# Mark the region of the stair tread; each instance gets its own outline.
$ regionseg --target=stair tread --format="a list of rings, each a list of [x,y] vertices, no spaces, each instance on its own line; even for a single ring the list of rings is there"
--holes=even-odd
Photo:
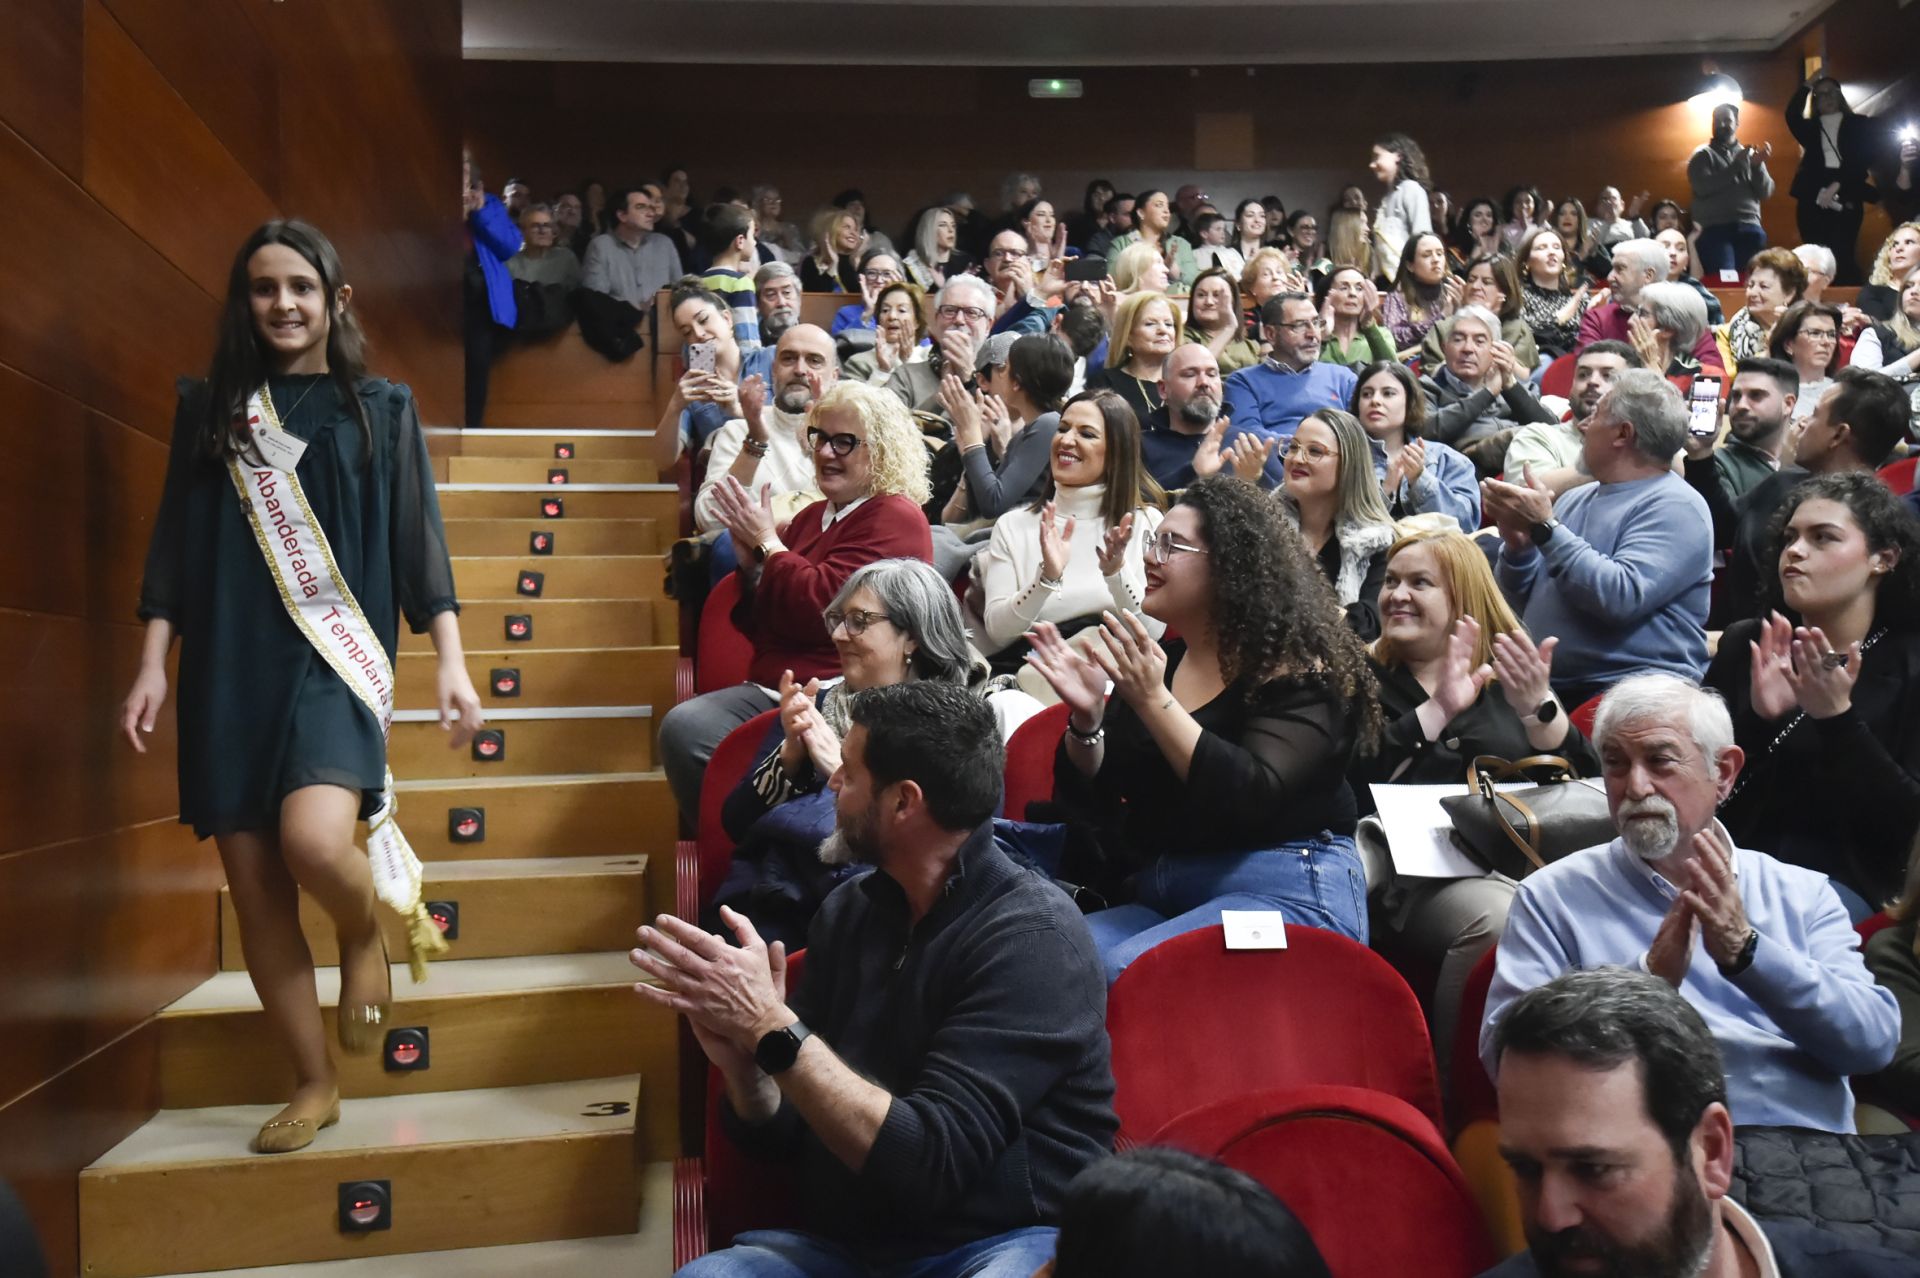
[[[645,771],[527,775],[441,779],[398,779],[395,783],[395,792],[485,788],[542,788],[558,786],[581,786],[605,783],[630,783],[638,781],[664,781],[664,772],[659,769]]]
[[[493,994],[631,983],[641,978],[623,952],[591,953],[520,956],[430,962],[427,982],[413,985],[405,962],[393,964],[390,971],[396,1000],[404,1002],[428,998]],[[258,1010],[261,1005],[248,972],[237,970],[216,973],[161,1011],[163,1016],[196,1013]],[[335,965],[315,968],[320,1006],[333,1007],[338,1003],[339,969]]]
[[[581,1111],[599,1102],[620,1101],[631,1107],[638,1092],[639,1075],[619,1077],[511,1087],[358,1099],[343,1105],[340,1123],[322,1132],[307,1150],[274,1157],[292,1159],[351,1151],[470,1142],[520,1140],[631,1129],[634,1112],[604,1117],[582,1115]],[[275,1105],[244,1105],[161,1111],[92,1164],[86,1172],[125,1172],[158,1165],[248,1160],[247,1140],[281,1108]]]
[[[530,880],[618,875],[636,877],[644,876],[648,867],[647,854],[637,853],[616,857],[565,857],[503,858],[480,860],[441,860],[423,863],[423,880],[428,883],[453,884],[495,880]]]
[[[339,1260],[177,1274],[168,1278],[397,1278],[523,1278],[534,1273],[544,1278],[602,1278],[615,1272],[627,1278],[666,1278],[672,1268],[672,1164],[660,1162],[643,1166],[639,1232],[631,1234]]]

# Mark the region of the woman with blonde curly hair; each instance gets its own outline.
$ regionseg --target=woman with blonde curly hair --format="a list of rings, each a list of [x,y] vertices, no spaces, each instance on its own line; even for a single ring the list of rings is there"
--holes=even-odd
[[[687,827],[698,809],[700,781],[714,749],[729,731],[769,707],[783,677],[803,682],[840,673],[840,656],[819,617],[855,568],[878,559],[904,557],[932,560],[931,531],[921,508],[930,497],[925,448],[919,429],[898,397],[884,389],[844,379],[823,395],[810,412],[807,435],[822,499],[800,511],[781,529],[767,494],[750,492],[731,475],[715,490],[717,519],[730,533],[739,563],[742,599],[732,618],[753,643],[748,682],[702,695],[673,707],[659,727],[661,762]]]
[[[1877,253],[1867,285],[1860,289],[1855,304],[1870,320],[1890,322],[1899,311],[1899,282],[1920,264],[1920,222],[1906,222],[1894,228]]]
[[[1108,863],[1143,867],[1130,880],[1135,900],[1087,919],[1111,978],[1160,940],[1219,923],[1221,909],[1280,910],[1291,923],[1334,930],[1364,943],[1368,939],[1364,877],[1352,838],[1357,817],[1345,776],[1358,749],[1371,749],[1379,731],[1379,707],[1362,646],[1277,501],[1238,478],[1216,474],[1187,487],[1146,546],[1143,612],[1182,637],[1156,642],[1140,615],[1107,613],[1093,643],[1071,648],[1049,622],[1036,625],[1029,660],[1071,711],[1054,772],[1061,800],[1096,824]]]
[[[827,209],[816,215],[813,223],[814,247],[810,255],[801,261],[799,271],[802,287],[805,292],[832,293],[858,293],[860,289],[857,264],[866,240],[866,233],[857,215],[846,209]]]

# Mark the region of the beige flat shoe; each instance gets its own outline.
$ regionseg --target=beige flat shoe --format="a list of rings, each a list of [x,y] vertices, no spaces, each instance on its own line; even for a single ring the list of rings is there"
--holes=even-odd
[[[287,1117],[291,1105],[272,1120],[262,1126],[251,1144],[253,1152],[263,1154],[292,1152],[306,1147],[312,1143],[321,1129],[337,1124],[340,1116],[340,1103],[337,1093],[326,1112],[321,1116]]]

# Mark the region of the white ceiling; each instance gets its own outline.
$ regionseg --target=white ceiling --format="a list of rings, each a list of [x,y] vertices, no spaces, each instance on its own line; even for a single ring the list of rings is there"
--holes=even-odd
[[[467,58],[622,62],[949,65],[1053,67],[1480,61],[1523,58],[1591,57],[1680,52],[1722,53],[1770,51],[1818,17],[1834,0],[1315,0],[1111,0],[1082,4],[1066,0],[759,0],[463,0]]]

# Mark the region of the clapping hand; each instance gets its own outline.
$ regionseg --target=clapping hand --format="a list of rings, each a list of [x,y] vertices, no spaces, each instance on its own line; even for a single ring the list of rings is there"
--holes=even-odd
[[[1473,657],[1482,628],[1472,615],[1462,615],[1449,632],[1437,680],[1430,697],[1444,721],[1448,722],[1474,704],[1492,673],[1490,665],[1473,666]]]
[[[1802,628],[1794,630],[1791,645],[1791,663],[1784,675],[1797,701],[1809,717],[1817,720],[1835,717],[1851,709],[1851,693],[1858,678],[1861,661],[1861,645],[1856,641],[1843,651],[1833,649],[1820,628]]]
[[[749,436],[758,442],[767,442],[768,431],[764,423],[763,412],[767,397],[767,385],[761,374],[753,374],[738,386],[736,401],[740,416],[747,424]]]
[[[1761,620],[1757,639],[1751,642],[1750,698],[1755,712],[1767,721],[1776,721],[1795,707],[1795,691],[1788,677],[1792,662],[1791,648],[1793,627],[1779,612]]]
[[[1382,297],[1379,289],[1372,279],[1362,281],[1363,311],[1363,323],[1378,324],[1382,316]]]
[[[1089,655],[1113,683],[1117,693],[1142,714],[1170,698],[1165,685],[1166,654],[1134,613],[1126,612],[1118,616],[1108,610],[1102,614],[1102,622],[1096,636],[1098,641],[1087,646]]]
[[[1039,532],[1041,555],[1041,575],[1046,581],[1061,582],[1069,559],[1075,524],[1075,517],[1069,516],[1062,525],[1056,523],[1057,515],[1055,503],[1050,500],[1042,508],[1039,523]]]
[[[1136,516],[1130,511],[1117,523],[1106,530],[1097,554],[1098,565],[1104,578],[1119,574],[1124,567],[1126,552],[1131,540]]]
[[[1440,309],[1442,314],[1451,315],[1460,307],[1464,294],[1464,283],[1458,275],[1449,274],[1443,278]]]
[[[1002,453],[1009,444],[1014,434],[1015,424],[1003,400],[998,395],[984,394],[979,397],[983,428],[986,434]]]
[[[1556,637],[1548,637],[1536,646],[1525,629],[1521,628],[1496,636],[1493,642],[1492,670],[1509,705],[1521,717],[1532,716],[1553,697],[1550,680],[1552,654],[1559,641]]]
[[[1729,967],[1737,961],[1752,930],[1744,910],[1733,865],[1733,848],[1717,823],[1692,836],[1693,857],[1689,863],[1692,885],[1681,893],[1681,898],[1700,926],[1702,940],[1710,958],[1720,967]]]
[[[939,397],[953,427],[955,440],[962,453],[984,445],[982,418],[983,412],[979,392],[968,393],[962,378],[949,371],[941,379]]]
[[[776,530],[770,485],[761,484],[757,496],[729,474],[714,488],[716,512],[719,521],[730,531],[736,550],[744,561],[746,551],[762,543]]]
[[[1099,728],[1104,716],[1107,677],[1098,666],[1064,640],[1053,623],[1041,621],[1026,636],[1032,646],[1025,660],[1042,676],[1069,710],[1074,731],[1089,737]]]
[[[810,679],[804,686],[795,682],[791,670],[783,670],[778,685],[778,707],[784,736],[779,751],[781,765],[790,775],[798,773],[802,760],[808,757],[806,733],[808,715],[817,715],[815,701],[819,688],[818,679]]]
[[[1224,417],[1217,417],[1201,436],[1192,461],[1192,466],[1196,479],[1206,478],[1218,472],[1224,461],[1222,445],[1225,433],[1231,423]]]
[[[1637,311],[1629,318],[1628,325],[1629,340],[1642,359],[1646,367],[1658,371],[1666,370],[1671,362],[1668,338],[1646,314]]]
[[[1660,924],[1646,954],[1646,965],[1651,974],[1665,981],[1676,990],[1680,988],[1689,970],[1697,924],[1697,918],[1684,893],[1674,898]]]
[[[1404,445],[1400,451],[1389,462],[1383,486],[1385,492],[1391,496],[1399,493],[1403,485],[1412,486],[1424,472],[1426,461],[1425,441],[1416,437]]]

